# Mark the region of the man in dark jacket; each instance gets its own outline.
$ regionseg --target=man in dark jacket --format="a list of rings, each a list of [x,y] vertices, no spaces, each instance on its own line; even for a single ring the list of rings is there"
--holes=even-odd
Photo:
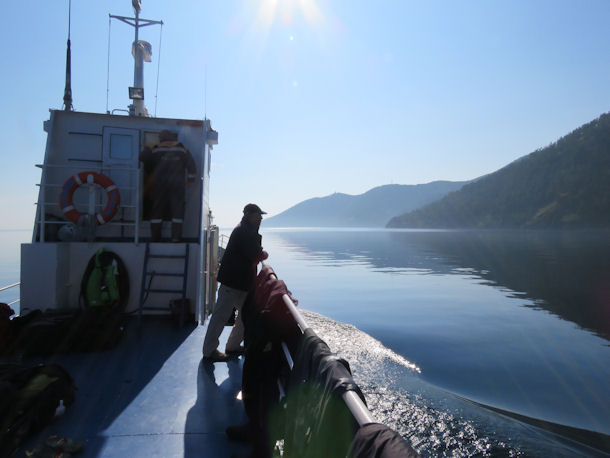
[[[248,293],[253,287],[256,276],[258,263],[265,260],[268,256],[261,246],[262,238],[258,231],[264,213],[256,204],[249,204],[244,207],[242,220],[232,232],[220,265],[218,280],[221,284],[216,305],[209,322],[203,346],[203,358],[210,361],[223,361],[228,359],[228,355],[217,350],[220,335],[234,307],[238,310],[238,316],[225,348],[226,353],[242,353],[244,348],[240,346],[244,331],[241,313],[241,308],[245,301]]]
[[[153,242],[161,241],[162,226],[163,220],[171,220],[171,242],[177,242],[181,241],[185,202],[185,177],[189,183],[194,182],[196,171],[194,159],[188,148],[178,141],[177,133],[168,130],[164,130],[159,133],[159,143],[152,148],[145,149],[140,156],[140,160],[144,163],[144,169],[148,176],[147,183],[151,184],[150,195],[152,199],[151,218],[151,238]]]

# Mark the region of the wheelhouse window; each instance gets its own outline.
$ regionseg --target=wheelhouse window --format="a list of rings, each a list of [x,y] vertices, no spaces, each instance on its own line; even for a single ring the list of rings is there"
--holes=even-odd
[[[110,138],[110,158],[114,159],[123,160],[128,160],[132,158],[132,137],[129,135],[116,134],[112,134]]]
[[[143,146],[146,147],[151,148],[157,144],[159,143],[159,133],[157,132],[146,131],[144,132],[143,133]]]

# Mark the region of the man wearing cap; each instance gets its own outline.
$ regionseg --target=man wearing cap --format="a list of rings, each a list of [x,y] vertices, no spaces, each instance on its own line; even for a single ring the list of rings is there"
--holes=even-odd
[[[243,338],[244,329],[241,314],[241,308],[245,301],[248,293],[253,287],[257,272],[257,264],[269,256],[261,247],[262,237],[258,232],[264,211],[254,204],[249,204],[244,207],[242,221],[233,229],[222,259],[218,275],[218,280],[221,284],[218,293],[217,303],[209,322],[203,346],[203,358],[210,361],[224,361],[228,359],[227,353],[242,353],[244,348],[240,345]],[[219,342],[219,337],[234,307],[239,313],[225,348],[226,353],[222,353],[217,349]]]

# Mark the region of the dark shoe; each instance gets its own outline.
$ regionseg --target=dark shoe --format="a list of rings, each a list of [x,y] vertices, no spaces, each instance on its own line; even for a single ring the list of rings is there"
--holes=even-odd
[[[177,243],[181,241],[182,235],[182,223],[180,223],[172,222],[171,227],[171,240],[173,243]]]
[[[215,350],[208,356],[203,356],[204,361],[215,362],[223,362],[228,360],[229,356],[228,355],[217,350]]]
[[[251,438],[250,429],[248,424],[243,424],[245,425],[241,425],[231,426],[227,427],[225,432],[229,440],[239,442],[250,442]]]
[[[162,237],[162,223],[151,223],[150,228],[151,226],[151,242],[160,242]]]

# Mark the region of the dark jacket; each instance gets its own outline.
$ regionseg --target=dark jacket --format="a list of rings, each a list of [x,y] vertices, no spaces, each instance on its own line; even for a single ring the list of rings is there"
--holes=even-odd
[[[186,146],[179,142],[175,141],[165,141],[155,145],[152,149],[146,148],[140,155],[140,159],[144,164],[144,170],[149,175],[154,174],[154,180],[156,184],[163,184],[166,182],[172,182],[184,184],[185,174],[187,170],[189,179],[194,179],[196,172],[196,166],[192,155]]]
[[[243,291],[250,291],[253,287],[257,269],[256,267],[262,255],[262,237],[257,230],[243,218],[239,225],[233,230],[223,256],[218,275],[218,281],[226,286]]]

